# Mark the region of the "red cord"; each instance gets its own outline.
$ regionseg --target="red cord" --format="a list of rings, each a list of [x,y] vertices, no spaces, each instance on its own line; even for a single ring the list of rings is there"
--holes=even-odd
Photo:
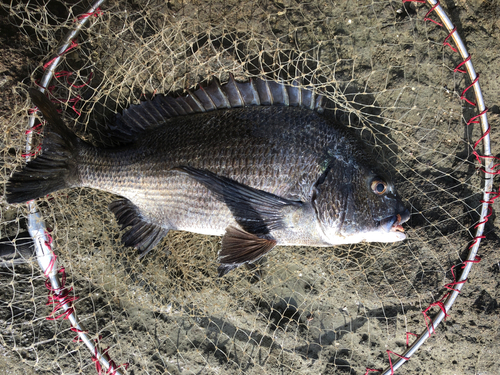
[[[70,46],[67,47],[62,53],[57,55],[52,59],[45,64],[44,63],[43,67],[45,71],[55,60],[68,52],[74,48],[78,46],[78,44],[75,40],[71,40]]]
[[[77,18],[73,21],[75,22],[79,20],[87,18],[92,16],[97,17],[100,15],[104,14],[103,13],[98,6],[94,12],[86,13],[83,14],[76,17]]]
[[[440,23],[432,19],[428,18],[429,14],[433,12],[440,4],[440,3],[438,0],[437,3],[428,11],[424,17],[424,21],[430,21],[437,25],[441,27],[443,27],[444,26]]]

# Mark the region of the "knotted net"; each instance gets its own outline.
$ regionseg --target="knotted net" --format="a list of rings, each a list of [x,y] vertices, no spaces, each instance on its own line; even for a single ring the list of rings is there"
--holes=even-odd
[[[107,347],[108,364],[122,373],[222,374],[233,373],[361,374],[386,367],[424,330],[435,333],[430,319],[443,309],[446,293],[457,288],[462,266],[466,264],[482,205],[485,177],[474,151],[482,155],[481,147],[473,144],[482,137],[477,110],[469,76],[455,69],[463,61],[450,38],[445,28],[437,25],[438,18],[419,2],[329,1],[157,1],[103,2],[98,9],[88,2],[33,1],[2,4],[4,65],[9,69],[0,82],[7,88],[2,113],[2,183],[28,158],[36,156],[40,117],[32,125],[33,149],[26,151],[26,132],[31,106],[26,90],[35,84],[46,86],[69,126],[85,139],[98,145],[115,113],[160,93],[178,94],[216,76],[223,83],[233,74],[238,81],[258,76],[290,82],[299,78],[303,85],[328,95],[346,126],[353,127],[374,151],[379,162],[390,173],[413,216],[405,226],[408,240],[394,244],[375,243],[322,248],[281,247],[271,252],[255,271],[241,268],[218,279],[216,258],[221,238],[172,231],[156,249],[139,262],[133,250],[121,246],[119,227],[107,206],[116,197],[86,188],[60,191],[38,201],[36,206],[47,229],[44,242],[57,256],[58,275],[66,277],[60,290],[53,289],[33,257],[18,265],[6,262],[0,273],[0,361],[16,373],[94,373],[102,367],[96,360]],[[474,273],[443,326],[399,372],[404,373],[487,373],[498,368],[497,315],[498,255],[492,251],[499,242],[490,217]],[[494,6],[475,2],[451,6],[460,32],[469,31],[472,51],[486,77],[486,96],[499,97],[499,87],[492,82],[500,70],[494,48],[498,35],[487,41],[476,21],[490,16]],[[28,209],[23,205],[8,206],[2,198],[0,236],[19,242],[27,227]],[[89,352],[65,317],[64,303],[75,311],[82,328],[101,351]],[[60,51],[61,40],[83,20],[81,31]],[[39,79],[52,68],[54,78],[46,85]],[[500,26],[493,22],[484,27],[494,30]],[[490,116],[498,122],[498,106]]]

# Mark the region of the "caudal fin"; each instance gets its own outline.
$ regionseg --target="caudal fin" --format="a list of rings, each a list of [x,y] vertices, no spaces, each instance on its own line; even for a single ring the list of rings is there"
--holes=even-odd
[[[6,185],[6,198],[8,203],[21,203],[44,196],[52,192],[72,186],[77,182],[76,160],[78,139],[75,134],[68,129],[60,117],[54,105],[44,94],[37,90],[30,89],[29,94],[34,104],[40,109],[47,124],[44,129],[44,135],[41,152],[35,159],[28,162],[21,171],[15,172]]]

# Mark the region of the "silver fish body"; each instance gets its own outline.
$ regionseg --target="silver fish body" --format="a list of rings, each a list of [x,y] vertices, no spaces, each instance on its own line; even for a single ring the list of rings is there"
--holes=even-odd
[[[14,175],[8,187],[8,199],[12,202],[32,199],[36,189],[23,189],[22,184],[28,185],[26,171],[46,169],[69,170],[67,174],[49,176],[61,181],[56,188],[83,186],[107,191],[124,197],[109,206],[124,229],[130,227],[122,239],[125,244],[147,252],[170,230],[181,230],[199,233],[224,236],[220,255],[221,275],[241,264],[254,262],[276,245],[299,245],[328,246],[364,241],[393,242],[405,239],[401,224],[410,217],[392,183],[378,167],[376,161],[353,132],[326,115],[302,106],[256,105],[161,118],[161,99],[156,99],[154,116],[159,124],[133,134],[131,141],[119,147],[99,148],[90,145],[62,130],[60,120],[47,103],[36,103],[41,109],[54,130],[42,147],[48,161],[26,165],[25,170]],[[153,110],[151,104],[133,107],[120,118],[127,129],[141,124]],[[51,151],[60,147],[69,156],[66,162],[50,156]],[[256,96],[260,91],[250,87],[246,92]],[[63,146],[60,139],[72,138]]]

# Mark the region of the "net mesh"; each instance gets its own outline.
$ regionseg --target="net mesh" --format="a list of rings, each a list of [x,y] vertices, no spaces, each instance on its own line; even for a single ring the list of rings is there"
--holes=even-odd
[[[404,353],[408,332],[418,333],[427,326],[424,310],[447,292],[444,285],[454,282],[451,267],[464,261],[473,236],[471,229],[477,223],[483,181],[472,152],[474,142],[482,136],[478,126],[466,122],[477,113],[459,96],[470,83],[465,75],[454,71],[461,58],[442,42],[447,33],[423,17],[428,8],[412,3],[364,1],[126,1],[107,1],[93,14],[86,13],[91,4],[85,1],[38,1],[2,3],[3,52],[2,66],[11,66],[0,80],[4,87],[1,123],[2,184],[24,161],[27,117],[31,104],[26,89],[38,82],[63,37],[80,17],[89,17],[88,24],[65,52],[50,87],[51,97],[57,99],[66,122],[82,137],[98,145],[115,113],[159,93],[178,93],[216,76],[223,83],[232,73],[238,81],[260,76],[290,82],[300,77],[301,84],[327,94],[346,126],[353,127],[374,151],[379,162],[391,175],[412,216],[405,228],[408,239],[402,243],[345,245],[332,248],[281,247],[273,251],[253,270],[240,268],[219,279],[216,260],[221,238],[172,231],[148,256],[138,262],[134,249],[122,248],[120,230],[107,205],[117,197],[90,189],[63,190],[38,201],[38,208],[51,233],[60,266],[64,267],[77,315],[90,334],[117,364],[129,362],[129,373],[216,374],[238,373],[363,374],[367,368],[384,368],[388,363],[387,350]],[[34,259],[18,266],[7,262],[0,272],[0,362],[16,373],[96,373],[92,357],[64,319],[50,320],[55,306],[47,303],[45,277]],[[499,367],[498,330],[497,301],[498,255],[492,251],[499,241],[490,223],[481,253],[482,258],[441,332],[402,369],[400,373],[492,373]],[[0,236],[18,239],[25,234],[27,210],[24,205],[8,206],[2,197]],[[488,41],[481,42],[481,28],[472,24],[470,34],[475,37],[472,52],[484,66],[495,60]],[[457,4],[457,21],[490,13],[485,4]],[[486,82],[485,94],[500,97],[498,85]],[[498,60],[489,70],[500,72]],[[440,309],[435,307],[426,312],[430,317]]]

